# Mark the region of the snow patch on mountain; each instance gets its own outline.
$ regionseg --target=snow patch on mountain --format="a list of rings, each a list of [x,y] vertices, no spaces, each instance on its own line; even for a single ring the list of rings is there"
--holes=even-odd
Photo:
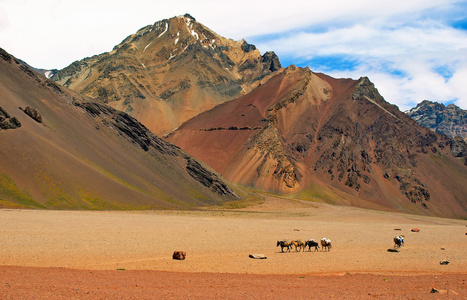
[[[48,79],[49,79],[55,74],[51,71],[48,70],[44,72],[44,76]]]
[[[159,38],[167,32],[169,26],[167,21],[165,24],[166,26],[165,25],[165,30],[155,39],[158,39]]]

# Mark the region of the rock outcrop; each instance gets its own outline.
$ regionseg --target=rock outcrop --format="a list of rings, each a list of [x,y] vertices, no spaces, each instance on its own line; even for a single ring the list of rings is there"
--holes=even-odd
[[[42,117],[39,111],[36,109],[29,106],[27,106],[23,111],[34,120],[39,123],[41,123],[43,122]]]
[[[438,133],[446,134],[452,138],[459,137],[467,141],[467,111],[464,110],[453,104],[446,105],[440,103],[424,100],[415,107],[405,113],[422,126],[429,128]]]
[[[21,123],[19,121],[16,117],[11,117],[1,106],[0,109],[0,130],[15,129],[21,127]]]
[[[165,141],[154,134],[134,118],[124,112],[118,111],[106,105],[93,102],[74,101],[74,105],[83,109],[92,117],[101,119],[103,124],[115,129],[123,136],[131,142],[135,144],[145,151],[155,151],[159,154],[174,156],[184,160],[186,165],[185,170],[192,178],[219,195],[229,197],[233,199],[239,198],[235,192],[231,189],[221,180],[217,174],[208,170],[195,160],[185,153],[179,148]]]

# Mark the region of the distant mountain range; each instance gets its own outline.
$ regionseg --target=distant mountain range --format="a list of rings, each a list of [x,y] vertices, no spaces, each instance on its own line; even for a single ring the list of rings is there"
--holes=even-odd
[[[453,104],[446,106],[444,104],[430,101],[424,100],[415,107],[408,111],[406,113],[419,124],[425,127],[429,128],[438,133],[443,133],[453,138],[458,137],[462,138],[465,141],[467,141],[467,111],[464,110]]]
[[[462,147],[465,143],[423,127],[393,105],[386,102],[368,78],[352,79],[336,79],[309,69],[292,66],[284,69],[273,51],[263,54],[253,45],[224,38],[199,23],[190,14],[157,22],[126,38],[110,52],[83,59],[56,73],[52,78],[58,85],[39,77],[26,87],[20,83],[28,74],[24,70],[14,83],[4,75],[4,89],[16,95],[14,91],[34,91],[35,100],[28,105],[39,110],[44,120],[50,120],[53,113],[60,116],[60,122],[47,125],[47,132],[57,133],[58,141],[48,134],[35,141],[36,145],[47,143],[45,149],[63,149],[74,157],[83,157],[82,162],[108,180],[118,182],[117,186],[157,198],[153,189],[163,191],[164,204],[181,205],[215,203],[236,199],[238,194],[228,182],[268,192],[278,193],[306,200],[376,209],[461,218],[467,217],[467,168]],[[25,159],[21,154],[23,148],[3,151],[2,155],[14,155],[15,166],[24,166],[31,162],[32,153]],[[144,171],[134,170],[131,174],[116,172],[121,160],[134,162],[125,166],[145,165]],[[52,104],[42,90],[37,90],[37,85],[67,94]],[[4,107],[10,115],[26,102],[33,96],[20,96],[14,104]],[[164,161],[163,165],[146,165],[146,155],[155,151],[164,153],[147,161],[152,163]],[[41,153],[40,166],[45,167],[53,161]],[[62,110],[74,116],[79,113],[81,121],[59,115]],[[204,162],[217,172],[204,168],[194,158]],[[0,135],[26,129],[4,130]],[[164,137],[165,142],[145,129]],[[93,155],[91,149],[98,149],[99,156]],[[80,94],[67,93],[67,87]],[[25,116],[22,112],[19,121],[23,124]],[[119,199],[124,202],[127,197],[122,194]],[[20,172],[13,177],[19,182]]]

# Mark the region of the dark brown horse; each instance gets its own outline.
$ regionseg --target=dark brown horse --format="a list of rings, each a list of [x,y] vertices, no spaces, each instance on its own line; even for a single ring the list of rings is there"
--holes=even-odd
[[[291,244],[287,241],[283,240],[285,241],[277,241],[277,246],[275,247],[281,246],[281,252],[284,252],[283,248],[287,248],[288,252],[290,252]]]
[[[311,247],[315,247],[315,252],[318,251],[319,247],[319,243],[317,242],[313,239],[309,240],[305,242],[305,247],[308,246],[309,250],[310,251],[311,251]]]

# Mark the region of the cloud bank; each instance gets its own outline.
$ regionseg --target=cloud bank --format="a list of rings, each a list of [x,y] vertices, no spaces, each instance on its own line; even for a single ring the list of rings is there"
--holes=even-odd
[[[425,99],[446,103],[454,103],[467,110],[467,0],[392,0],[332,0],[328,1],[306,0],[279,1],[275,0],[239,1],[207,0],[193,1],[189,0],[175,1],[143,0],[128,1],[114,0],[110,6],[108,1],[98,0],[3,0],[0,4],[0,46],[34,66],[45,68],[63,68],[75,60],[107,51],[140,28],[165,18],[189,13],[202,23],[223,36],[239,40],[243,38],[254,44],[263,52],[272,50],[276,52],[284,65],[309,66],[313,71],[326,73],[335,77],[353,77],[368,76],[388,102],[398,105],[401,110],[406,110]]]
[[[456,20],[463,22],[460,13],[466,6],[464,2],[445,2],[437,7],[435,3],[418,3],[419,7],[391,13],[390,9],[372,15],[368,13],[353,21],[350,14],[345,22],[340,24],[325,26],[319,24],[297,31],[286,32],[282,35],[268,39],[258,37],[258,48],[263,49],[273,49],[281,58],[286,57],[288,62],[301,66],[309,66],[312,70],[326,73],[336,77],[352,77],[369,76],[386,100],[399,106],[400,110],[406,110],[425,99],[447,103],[453,102],[462,108],[467,109],[466,75],[467,71],[467,32],[461,25],[459,29],[452,25]],[[407,8],[401,3],[395,4],[402,8]],[[369,11],[379,12],[376,8]]]

